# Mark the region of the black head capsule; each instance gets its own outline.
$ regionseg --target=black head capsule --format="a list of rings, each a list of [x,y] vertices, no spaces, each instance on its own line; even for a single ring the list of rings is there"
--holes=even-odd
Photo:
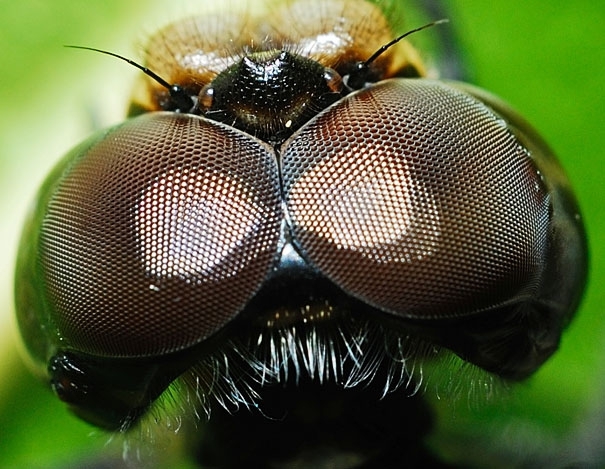
[[[283,445],[281,457],[293,462],[302,454],[315,454],[323,441],[356,454],[363,463],[377,453],[401,454],[399,441],[382,444],[366,437],[366,425],[323,425],[314,393],[330,392],[330,409],[339,392],[360,391],[339,416],[354,415],[358,404],[370,416],[379,398],[402,387],[401,400],[420,386],[422,364],[456,356],[496,377],[512,381],[528,378],[553,354],[580,301],[587,273],[587,246],[581,214],[567,178],[547,144],[517,113],[493,96],[472,86],[423,78],[423,66],[402,35],[394,39],[384,15],[374,4],[360,0],[295,0],[259,19],[205,16],[175,23],[152,37],[144,67],[114,54],[145,72],[135,107],[142,113],[90,137],[65,156],[44,182],[23,232],[15,274],[17,319],[25,345],[59,397],[84,419],[100,427],[126,431],[147,414],[168,387],[198,414],[214,406],[233,411],[258,407],[278,394],[293,398],[280,413],[294,415],[294,430],[311,414],[313,427],[328,431],[312,449]],[[231,448],[246,444],[266,448],[263,426],[280,424],[257,415]],[[399,417],[390,427],[417,432],[418,424]],[[301,441],[295,431],[284,436],[285,441]],[[257,465],[274,466],[271,453]],[[413,69],[417,78],[401,78]],[[370,447],[350,442],[374,441]]]
[[[274,50],[250,54],[220,74],[200,91],[199,104],[201,114],[211,119],[231,125],[259,138],[275,143],[282,141],[317,113],[342,97],[342,82],[340,76],[334,71],[311,59],[282,50]]]

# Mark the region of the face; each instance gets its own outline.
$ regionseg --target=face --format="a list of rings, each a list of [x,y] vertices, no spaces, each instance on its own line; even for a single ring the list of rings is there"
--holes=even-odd
[[[25,228],[16,273],[17,316],[24,342],[59,397],[84,419],[107,430],[130,431],[168,390],[186,399],[193,414],[213,411],[207,425],[219,444],[203,438],[197,446],[201,463],[212,464],[230,454],[214,449],[234,440],[251,455],[259,434],[285,439],[279,461],[312,463],[306,453],[326,446],[332,460],[351,452],[360,464],[378,457],[390,462],[404,443],[414,452],[431,421],[416,391],[422,384],[422,369],[454,356],[500,380],[514,381],[528,378],[554,351],[579,302],[586,274],[586,246],[580,213],[566,178],[548,147],[523,119],[498,99],[467,84],[431,81],[413,48],[401,40],[373,59],[374,53],[394,38],[383,13],[371,3],[350,1],[288,2],[267,16],[226,15],[189,18],[165,28],[150,40],[145,66],[171,85],[167,87],[148,76],[142,77],[126,122],[91,137],[71,151],[51,173],[37,197],[37,208]],[[370,421],[390,438],[370,439],[358,423]],[[294,445],[304,425],[310,438]],[[269,418],[285,414],[290,417],[277,423]],[[401,421],[414,422],[395,431]]]

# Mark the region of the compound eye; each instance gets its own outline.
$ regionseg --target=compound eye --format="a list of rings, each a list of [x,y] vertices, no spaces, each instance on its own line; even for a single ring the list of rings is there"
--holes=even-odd
[[[397,316],[423,320],[467,317],[476,313],[525,301],[546,303],[571,314],[583,285],[582,249],[578,249],[580,262],[565,260],[570,273],[565,290],[571,292],[566,298],[543,297],[545,279],[562,257],[554,248],[556,218],[574,219],[566,207],[553,205],[553,192],[543,180],[535,158],[513,133],[505,120],[477,99],[446,84],[431,81],[389,80],[352,95],[318,116],[283,146],[283,171],[285,194],[296,240],[307,259],[342,288],[362,300]],[[580,246],[582,237],[579,224],[572,228],[571,243]]]
[[[23,253],[18,274],[23,285],[40,284],[42,288],[31,288],[34,298],[18,295],[21,329],[39,326],[50,340],[62,340],[62,347],[101,357],[131,357],[158,356],[190,347],[211,335],[236,315],[259,287],[271,266],[275,255],[281,220],[278,177],[274,155],[262,143],[233,129],[194,116],[155,112],[130,120],[88,141],[73,151],[47,181],[39,198],[39,208],[30,228],[34,246]]]

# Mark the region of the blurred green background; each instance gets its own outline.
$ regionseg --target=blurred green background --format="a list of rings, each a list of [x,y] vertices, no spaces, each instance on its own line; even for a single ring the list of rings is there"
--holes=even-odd
[[[436,451],[469,467],[561,467],[577,464],[605,468],[605,323],[601,310],[605,304],[603,251],[605,244],[602,174],[605,137],[603,126],[605,67],[605,2],[581,1],[515,0],[492,2],[481,0],[453,0],[445,2],[473,82],[504,98],[532,122],[557,152],[575,187],[585,217],[591,249],[590,283],[579,314],[566,334],[560,351],[530,381],[474,408],[463,398],[452,411],[452,403],[427,390],[427,397],[433,401],[440,423],[430,442]],[[108,438],[70,416],[62,405],[25,371],[18,355],[12,320],[12,274],[16,243],[27,206],[45,174],[64,152],[93,130],[121,120],[136,71],[119,62],[96,54],[62,48],[63,44],[89,45],[139,58],[144,38],[165,23],[212,2],[182,0],[178,3],[154,1],[91,0],[85,3],[62,0],[0,0],[2,15],[0,19],[0,239],[4,246],[0,259],[0,468],[71,467],[82,457],[98,451],[115,451],[104,447]]]

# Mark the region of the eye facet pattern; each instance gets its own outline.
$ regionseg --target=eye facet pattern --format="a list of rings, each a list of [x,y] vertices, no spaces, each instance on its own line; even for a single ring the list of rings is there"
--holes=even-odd
[[[284,145],[283,156],[284,187],[295,240],[309,261],[347,292],[377,307],[402,317],[425,319],[451,318],[472,314],[531,296],[540,280],[550,221],[549,197],[529,154],[508,129],[506,123],[480,102],[461,92],[437,82],[392,79],[349,97],[319,116]]]
[[[73,347],[94,355],[124,357],[156,355],[174,352],[196,344],[223,326],[240,311],[262,282],[275,258],[281,220],[278,183],[273,155],[260,143],[237,131],[194,117],[166,113],[139,117],[111,130],[104,139],[79,157],[64,173],[48,206],[40,237],[40,267],[46,280],[49,308],[58,328]]]

